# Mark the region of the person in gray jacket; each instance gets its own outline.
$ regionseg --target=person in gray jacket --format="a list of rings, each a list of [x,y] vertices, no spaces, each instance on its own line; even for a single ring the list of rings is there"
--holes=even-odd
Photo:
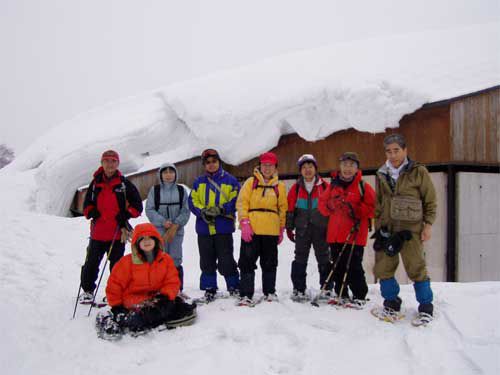
[[[158,173],[160,184],[152,187],[149,192],[146,203],[146,214],[149,220],[159,231],[164,241],[164,251],[171,256],[178,271],[181,284],[180,290],[183,290],[182,246],[184,235],[184,227],[188,222],[190,214],[188,203],[189,194],[182,185],[177,184],[178,176],[178,171],[174,164],[170,163],[165,163],[159,168]]]

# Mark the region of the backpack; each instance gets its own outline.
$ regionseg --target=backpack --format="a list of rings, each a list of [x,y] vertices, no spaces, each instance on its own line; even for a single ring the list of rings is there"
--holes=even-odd
[[[179,202],[167,203],[161,203],[160,200],[160,190],[161,186],[160,184],[156,184],[155,186],[154,184],[154,202],[155,210],[158,211],[161,205],[167,205],[165,206],[175,205],[179,205],[182,210],[184,194],[184,189],[181,185],[177,184],[176,185],[178,190],[179,198]]]
[[[257,178],[253,177],[252,190],[254,190],[259,187],[262,188],[263,188],[263,192],[262,196],[264,196],[266,189],[273,189],[275,192],[277,198],[279,198],[279,191],[278,184],[272,186],[266,185],[259,185],[259,181]]]

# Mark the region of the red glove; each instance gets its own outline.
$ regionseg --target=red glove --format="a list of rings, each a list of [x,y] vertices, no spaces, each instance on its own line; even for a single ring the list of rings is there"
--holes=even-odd
[[[292,229],[286,229],[286,232],[287,236],[291,242],[295,242],[295,235]]]

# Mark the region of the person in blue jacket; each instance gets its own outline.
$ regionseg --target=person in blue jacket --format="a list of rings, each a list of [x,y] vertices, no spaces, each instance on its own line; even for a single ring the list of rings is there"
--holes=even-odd
[[[158,230],[164,241],[164,251],[171,256],[178,271],[181,284],[180,290],[183,291],[183,284],[184,274],[182,264],[182,258],[183,250],[182,246],[184,237],[184,227],[188,222],[190,214],[188,203],[188,194],[182,185],[177,184],[178,178],[178,172],[176,166],[171,163],[165,163],[159,168],[158,173],[160,184],[152,187],[149,192],[146,203],[146,214],[149,220]]]
[[[239,292],[239,276],[233,252],[233,234],[235,230],[236,200],[240,189],[240,185],[236,178],[222,168],[220,156],[216,150],[208,149],[202,152],[201,157],[205,172],[195,180],[189,198],[189,208],[196,217],[196,230],[198,237],[198,245],[199,249],[201,274],[200,279],[200,289],[205,291],[205,298],[208,302],[216,298],[217,284],[217,269],[224,277],[227,285],[227,289],[231,295],[237,296]]]

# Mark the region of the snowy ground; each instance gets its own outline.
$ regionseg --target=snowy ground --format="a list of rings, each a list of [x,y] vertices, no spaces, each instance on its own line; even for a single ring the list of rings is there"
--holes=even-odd
[[[412,286],[403,286],[401,295],[407,310],[407,320],[394,325],[375,320],[368,311],[340,310],[326,306],[316,308],[306,304],[296,304],[289,300],[290,289],[289,272],[294,247],[287,239],[280,247],[278,278],[279,303],[263,303],[253,309],[236,307],[231,300],[220,300],[210,305],[199,307],[199,318],[194,326],[153,334],[137,338],[126,337],[116,344],[97,339],[93,325],[96,310],[87,318],[87,308],[79,306],[76,320],[71,320],[89,224],[82,218],[68,219],[19,211],[16,215],[1,214],[0,223],[3,230],[0,277],[1,309],[0,329],[3,334],[0,358],[3,374],[135,374],[140,373],[211,374],[306,374],[329,373],[410,374],[498,374],[500,370],[500,326],[498,319],[500,308],[500,282],[490,282],[463,284],[433,283],[437,318],[431,327],[415,328],[410,325],[409,317],[416,309]],[[194,221],[192,217],[186,230],[185,253],[186,292],[194,297],[202,294],[197,288],[199,273]],[[317,288],[317,272],[311,258],[308,279],[310,287]],[[370,285],[370,306],[381,303],[377,285]],[[239,249],[238,235],[234,239]]]

